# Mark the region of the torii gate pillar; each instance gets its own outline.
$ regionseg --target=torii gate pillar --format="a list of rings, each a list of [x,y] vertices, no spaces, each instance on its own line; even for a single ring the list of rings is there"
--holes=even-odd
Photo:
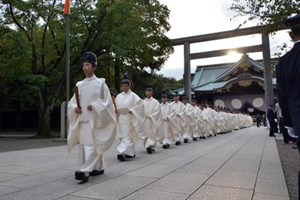
[[[265,32],[263,32],[262,35],[263,54],[264,75],[265,87],[265,96],[266,110],[268,109],[269,105],[274,104],[274,97],[273,86],[272,75],[271,64],[270,49],[269,34]]]
[[[188,99],[189,103],[191,100],[191,72],[190,55],[190,43],[186,42],[184,44],[184,87],[185,95]]]

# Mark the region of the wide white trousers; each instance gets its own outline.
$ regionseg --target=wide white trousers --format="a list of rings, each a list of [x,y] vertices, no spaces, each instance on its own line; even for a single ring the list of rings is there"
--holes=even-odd
[[[94,145],[92,135],[92,128],[90,124],[91,123],[80,123],[80,136],[79,157],[79,161],[80,167],[79,171],[86,172],[90,172],[94,170],[99,170],[103,169],[104,160],[103,159],[103,155],[99,155],[96,150],[96,148]]]

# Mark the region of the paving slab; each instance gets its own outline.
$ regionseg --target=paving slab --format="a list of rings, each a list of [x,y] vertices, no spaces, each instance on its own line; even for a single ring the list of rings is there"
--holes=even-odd
[[[12,179],[7,181],[1,182],[1,185],[10,187],[21,188],[25,189],[26,188],[30,188],[44,184],[51,182],[57,181],[57,180],[69,177],[73,175],[72,171],[68,170],[61,170],[57,171],[50,171],[36,175],[29,175],[18,178]]]
[[[191,173],[198,174],[206,174],[211,175],[217,171],[220,167],[222,164],[222,163],[206,161],[197,161],[193,162],[184,166],[177,170],[179,172]]]
[[[164,164],[177,165],[179,167],[180,167],[189,163],[193,161],[194,160],[190,158],[180,157],[175,156],[173,157],[164,159],[156,163],[160,164]]]
[[[142,177],[130,176],[124,175],[104,182],[93,186],[75,193],[72,195],[76,196],[92,198],[99,199],[105,199],[110,200],[119,199],[128,195],[136,191],[137,191],[150,183],[155,181],[157,179]]]
[[[20,200],[26,199],[39,200],[50,200],[59,198],[71,193],[73,193],[77,191],[87,187],[92,186],[92,183],[82,184],[78,184],[76,183],[72,180],[63,179],[57,181],[51,182],[44,184],[31,188],[29,188],[12,193],[8,195],[0,196],[0,200],[9,200],[13,199]]]
[[[241,157],[232,159],[228,162],[222,167],[222,170],[228,170],[233,171],[231,170],[238,171],[251,172],[255,173],[257,172],[259,168],[260,160],[256,160],[250,159],[249,160],[246,158],[239,158]]]
[[[131,172],[130,172],[126,175],[137,176],[153,178],[159,178],[168,174],[178,168],[179,167],[175,165],[161,164],[151,164],[147,166],[146,167],[140,168]]]
[[[274,168],[269,169],[261,168],[259,171],[258,178],[263,179],[268,179],[272,180],[285,181],[284,179],[284,175],[282,170],[280,169],[282,168],[276,168],[272,169]]]
[[[256,177],[256,173],[252,173],[241,171],[235,171],[223,170],[219,170],[209,179],[207,183],[211,185],[223,186],[236,188],[249,189],[253,190],[255,185]]]
[[[5,173],[1,173],[0,176],[0,182],[8,181],[14,179],[15,179],[26,176],[26,175],[15,174]]]
[[[169,192],[153,190],[145,189],[141,189],[143,190],[140,190],[135,193],[124,198],[123,200],[136,200],[140,199],[145,200],[183,200],[187,199],[188,195],[176,193],[172,192],[174,193]]]
[[[191,194],[202,184],[209,178],[209,175],[204,174],[186,173],[178,172],[174,172],[156,181],[148,186],[147,189],[151,189],[154,190],[171,192],[185,194]]]
[[[21,189],[8,187],[2,186],[0,186],[0,197],[3,195],[9,194],[20,190]]]
[[[0,200],[89,200],[102,199],[116,200],[120,199],[131,200],[137,199],[166,200],[196,199],[211,200],[262,200],[285,200],[289,198],[279,156],[274,138],[268,137],[268,131],[263,128],[250,127],[227,134],[177,146],[173,145],[170,149],[164,150],[160,145],[152,155],[147,155],[141,140],[136,143],[137,155],[133,161],[119,162],[116,157],[117,142],[114,142],[112,148],[105,153],[106,165],[105,174],[97,177],[90,177],[89,183],[81,184],[74,180],[74,172],[78,167],[78,147],[74,148],[71,154],[67,153],[66,146],[52,147],[48,148],[6,152],[0,153]]]
[[[290,200],[290,198],[286,196],[278,196],[265,194],[255,193],[253,200]]]
[[[252,190],[242,189],[234,188],[224,187],[209,185],[206,184],[203,186],[189,198],[187,199],[190,200],[251,200],[252,196]]]
[[[88,198],[80,197],[69,195],[67,196],[66,196],[56,199],[59,200],[92,200],[94,199]]]
[[[267,194],[273,195],[288,196],[288,193],[285,180],[270,179],[266,179],[258,178],[257,180],[256,189],[255,187],[255,192]]]

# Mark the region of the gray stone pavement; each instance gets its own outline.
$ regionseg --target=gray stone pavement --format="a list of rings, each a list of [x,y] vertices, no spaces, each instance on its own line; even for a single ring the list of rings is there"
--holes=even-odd
[[[96,177],[91,177],[89,182],[81,184],[74,180],[74,172],[78,166],[77,161],[78,151],[76,147],[71,155],[67,154],[65,146],[0,153],[0,200],[7,200],[89,200],[93,199],[156,200],[160,199],[167,200],[187,199],[192,200],[253,200],[288,200],[289,198],[281,164],[274,138],[269,138],[267,131],[263,128],[251,127],[223,135],[178,146],[165,150],[159,146],[154,154],[148,155],[143,148],[140,140],[137,145],[137,156],[134,160],[120,163],[116,158],[116,144],[105,154],[107,167],[104,175]]]

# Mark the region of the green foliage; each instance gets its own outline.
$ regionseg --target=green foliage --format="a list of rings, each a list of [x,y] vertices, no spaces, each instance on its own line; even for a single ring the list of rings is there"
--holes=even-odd
[[[39,130],[42,134],[50,130],[48,124],[40,124],[49,122],[50,116],[53,108],[64,100],[65,70],[65,20],[63,14],[63,1],[51,0],[3,0],[0,4],[0,53],[1,65],[0,76],[1,80],[0,85],[0,102],[6,104],[13,100],[25,106],[36,105],[40,114],[40,122],[39,126],[46,130]],[[116,64],[117,59],[121,69],[129,69],[136,74],[143,73],[147,70],[159,70],[173,50],[171,42],[164,34],[171,28],[168,22],[169,12],[168,8],[160,4],[158,0],[73,0],[71,6],[71,79],[72,86],[83,77],[81,70],[81,57],[85,51],[94,51],[98,57],[98,65],[97,75],[105,78],[110,87],[116,87],[114,79],[120,76],[120,72],[116,72],[113,68]]]
[[[298,0],[243,0],[233,0],[233,2],[230,8],[230,10],[234,11],[238,14],[235,16],[245,16],[248,18],[244,21],[243,25],[249,21],[254,20],[259,20],[260,25],[261,24],[277,24],[281,23],[288,17],[294,14],[295,14],[299,13],[300,1]]]
[[[159,99],[161,98],[161,95],[163,91],[167,93],[172,90],[174,90],[180,88],[184,86],[183,80],[177,81],[176,79],[172,78],[164,77],[163,75],[154,73],[150,73],[146,71],[141,71],[133,70],[129,68],[127,68],[127,72],[128,72],[133,83],[133,87],[132,90],[136,93],[142,98],[145,97],[145,89],[149,86],[150,86],[154,89],[153,94],[154,98]]]

